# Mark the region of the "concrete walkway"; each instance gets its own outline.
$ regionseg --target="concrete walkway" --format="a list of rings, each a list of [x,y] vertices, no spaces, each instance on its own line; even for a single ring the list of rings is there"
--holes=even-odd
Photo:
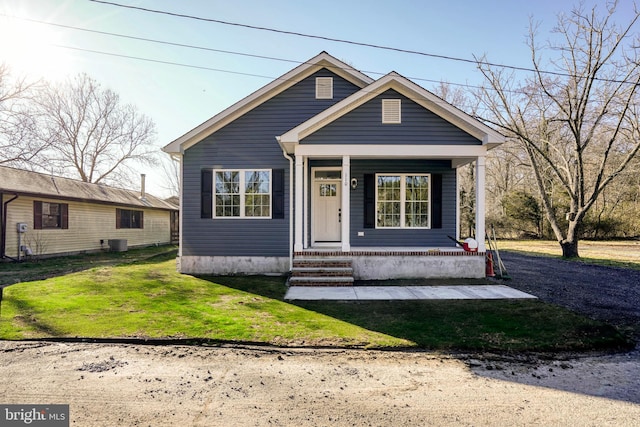
[[[454,286],[361,286],[339,287],[311,287],[293,286],[289,288],[285,296],[285,300],[337,300],[341,301],[356,300],[360,301],[367,300],[448,300],[471,299],[533,299],[537,297],[503,285],[458,285]]]

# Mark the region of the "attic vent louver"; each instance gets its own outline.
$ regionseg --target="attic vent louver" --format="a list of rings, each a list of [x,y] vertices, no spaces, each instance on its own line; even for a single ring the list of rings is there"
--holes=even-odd
[[[397,124],[401,123],[401,99],[382,99],[382,123],[391,124]]]
[[[316,99],[333,99],[333,77],[316,77]]]

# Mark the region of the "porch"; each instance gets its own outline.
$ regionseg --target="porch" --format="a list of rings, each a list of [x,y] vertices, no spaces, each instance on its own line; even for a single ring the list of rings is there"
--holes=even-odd
[[[448,279],[452,278],[469,279],[485,278],[485,252],[466,252],[459,248],[425,248],[413,247],[395,248],[374,247],[352,248],[347,252],[333,246],[333,248],[312,248],[301,251],[294,252],[289,286],[319,286],[350,287],[357,280],[416,279]]]

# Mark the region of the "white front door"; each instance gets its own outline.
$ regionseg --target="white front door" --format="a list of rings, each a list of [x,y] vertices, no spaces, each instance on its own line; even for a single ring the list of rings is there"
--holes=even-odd
[[[340,169],[336,170],[314,169],[313,174],[312,222],[312,238],[314,243],[333,243],[341,241],[341,184]]]

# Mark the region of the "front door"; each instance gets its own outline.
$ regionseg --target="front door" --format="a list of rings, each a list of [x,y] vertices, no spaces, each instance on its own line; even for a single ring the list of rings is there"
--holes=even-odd
[[[341,241],[341,170],[314,169],[313,174],[312,222],[312,238],[314,243],[336,243]]]

